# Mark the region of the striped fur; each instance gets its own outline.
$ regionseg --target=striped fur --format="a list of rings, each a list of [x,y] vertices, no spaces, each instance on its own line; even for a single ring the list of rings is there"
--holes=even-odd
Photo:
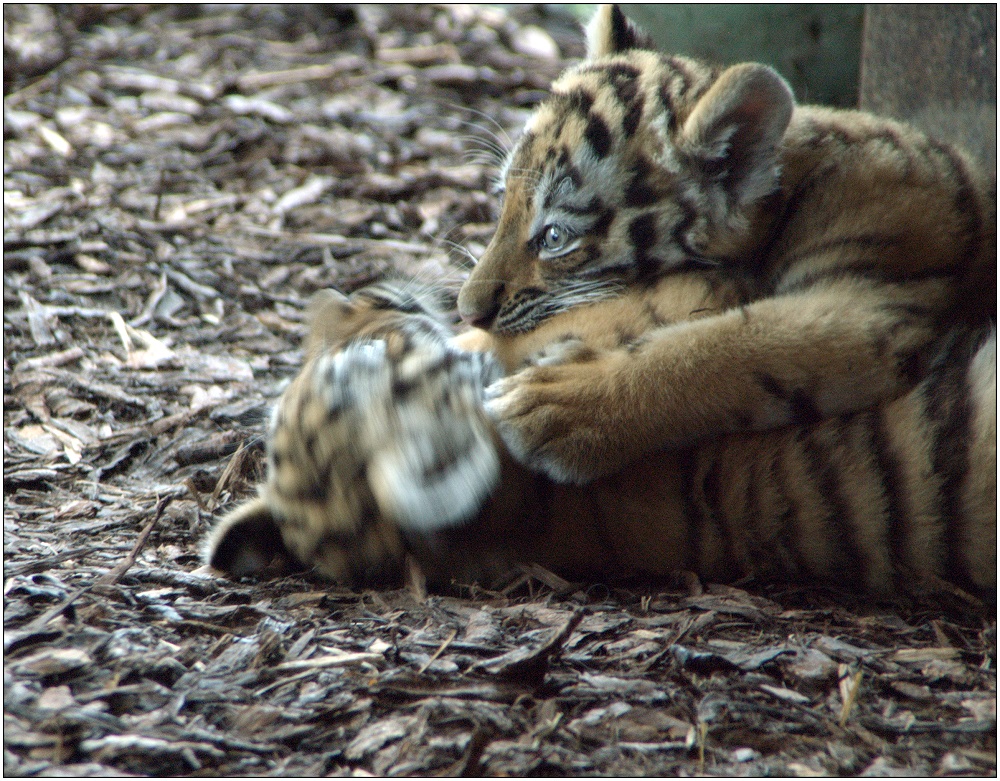
[[[306,363],[274,407],[267,438],[267,478],[257,497],[223,519],[208,540],[207,558],[215,567],[238,575],[261,570],[277,549],[333,579],[371,583],[391,578],[405,550],[400,531],[419,534],[469,520],[497,484],[500,460],[488,422],[480,411],[484,386],[499,376],[498,366],[489,354],[463,352],[449,345],[449,334],[428,296],[407,285],[382,284],[365,289],[351,300],[334,291],[321,291],[312,306]]]
[[[569,575],[597,577],[666,576],[685,568],[711,580],[757,579],[827,583],[886,596],[943,580],[996,600],[996,332],[955,328],[934,357],[924,379],[900,398],[865,411],[774,431],[724,436],[684,450],[659,451],[585,487],[558,483],[525,468],[508,455],[476,402],[492,372],[487,350],[507,368],[591,361],[610,345],[635,345],[650,328],[688,327],[740,302],[745,291],[722,276],[697,272],[668,276],[649,287],[554,315],[528,335],[497,337],[474,331],[446,346],[429,310],[385,310],[362,291],[351,301],[330,294],[313,317],[310,358],[279,404],[269,441],[269,476],[258,497],[224,518],[207,543],[208,563],[237,575],[262,570],[276,549],[327,577],[357,584],[399,579],[405,552],[415,555],[433,583],[491,579],[519,561],[533,561]],[[386,486],[373,468],[386,453],[395,453],[392,483]],[[378,386],[370,377],[393,378],[363,404],[353,404],[357,388]],[[409,443],[430,437],[430,450],[414,452]],[[419,366],[420,385],[398,382]],[[435,510],[427,513],[427,496],[432,494]]]
[[[645,40],[614,7],[603,7],[590,27],[590,55],[555,81],[551,95],[532,115],[503,169],[504,201],[497,231],[460,293],[459,310],[465,320],[501,339],[531,333],[560,311],[650,285],[678,271],[700,271],[740,282],[745,297],[739,309],[727,309],[684,328],[651,327],[638,349],[609,348],[586,363],[527,368],[495,387],[489,408],[506,443],[521,462],[562,482],[586,482],[663,447],[682,447],[728,432],[763,431],[864,410],[898,397],[926,376],[942,337],[960,323],[984,324],[996,311],[996,207],[985,178],[962,154],[899,123],[858,112],[795,105],[786,82],[770,68],[750,63],[723,69],[650,51]]]

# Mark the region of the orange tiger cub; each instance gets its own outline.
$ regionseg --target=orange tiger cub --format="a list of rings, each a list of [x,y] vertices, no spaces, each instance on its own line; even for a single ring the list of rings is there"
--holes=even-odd
[[[357,584],[398,581],[406,552],[415,556],[433,584],[491,580],[519,562],[533,561],[567,575],[609,579],[638,576],[663,577],[685,569],[724,583],[744,578],[833,584],[887,596],[942,578],[995,601],[996,576],[996,335],[957,328],[916,387],[899,399],[866,411],[778,431],[730,435],[684,450],[660,450],[586,486],[560,484],[524,468],[508,455],[477,400],[497,374],[489,356],[456,348],[424,299],[383,286],[346,298],[330,295],[314,312],[309,361],[276,407],[268,442],[268,476],[259,496],[224,518],[208,540],[206,560],[233,575],[260,571],[278,551],[330,579]],[[495,352],[507,368],[580,362],[609,345],[632,345],[634,328],[683,329],[741,302],[745,291],[700,273],[666,276],[652,287],[555,315],[532,333],[491,342],[483,333],[458,339]]]
[[[495,235],[459,293],[461,317],[501,341],[533,333],[559,312],[650,286],[677,270],[704,271],[740,282],[747,296],[744,306],[701,318],[684,329],[652,326],[634,339],[601,348],[582,361],[525,367],[493,387],[487,407],[508,448],[522,463],[561,482],[587,482],[665,447],[683,447],[727,433],[772,430],[874,408],[901,396],[928,375],[942,340],[957,323],[986,324],[996,311],[996,206],[986,179],[961,153],[896,122],[858,112],[796,105],[785,81],[771,68],[753,63],[720,68],[652,51],[649,42],[615,7],[604,6],[588,28],[589,57],[563,74],[527,123],[502,172],[503,205]]]

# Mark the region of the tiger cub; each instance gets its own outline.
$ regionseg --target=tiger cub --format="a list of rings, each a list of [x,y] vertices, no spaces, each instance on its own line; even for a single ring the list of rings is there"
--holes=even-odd
[[[918,385],[895,401],[854,414],[774,431],[730,435],[683,450],[661,450],[587,486],[557,483],[524,467],[508,455],[477,400],[496,371],[488,356],[455,348],[422,300],[382,289],[323,300],[313,314],[310,359],[277,406],[268,441],[268,476],[259,496],[223,519],[208,541],[205,559],[216,568],[239,575],[261,570],[278,551],[332,579],[355,584],[398,580],[405,551],[414,554],[432,583],[491,579],[518,562],[535,562],[570,576],[611,579],[635,576],[663,577],[685,569],[711,580],[729,582],[751,576],[764,580],[821,582],[888,596],[940,577],[995,601],[996,567],[996,335],[957,329]],[[566,360],[583,362],[634,329],[691,327],[739,304],[746,292],[722,276],[698,272],[667,275],[646,288],[629,288],[618,297],[560,312],[524,336],[476,337],[476,347],[492,351],[505,368],[555,366]],[[392,479],[383,474],[382,463],[391,463]]]
[[[499,452],[481,406],[484,387],[501,375],[492,355],[456,350],[431,295],[408,284],[380,284],[357,292],[351,301],[333,289],[319,292],[311,305],[305,364],[279,399],[271,415],[267,440],[267,477],[257,497],[224,518],[208,542],[208,559],[217,568],[239,575],[263,570],[278,551],[332,579],[365,582],[391,580],[405,550],[400,530],[427,534],[443,526],[465,523],[478,512],[499,479]]]
[[[526,124],[501,173],[502,210],[495,235],[459,293],[458,308],[463,320],[501,339],[529,334],[562,310],[648,286],[676,270],[711,270],[742,282],[748,294],[746,304],[674,329],[656,323],[579,361],[526,367],[492,389],[487,407],[508,448],[525,464],[562,482],[586,482],[664,447],[683,447],[724,433],[772,430],[874,408],[903,394],[929,374],[941,340],[958,322],[985,324],[996,312],[996,205],[986,180],[962,154],[899,123],[854,111],[796,105],[787,83],[773,69],[755,63],[717,69],[692,60],[657,53],[616,7],[604,6],[588,27],[588,57],[562,75]]]

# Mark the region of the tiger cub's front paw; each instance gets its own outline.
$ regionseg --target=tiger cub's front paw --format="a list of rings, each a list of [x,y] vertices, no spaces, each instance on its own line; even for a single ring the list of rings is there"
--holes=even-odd
[[[529,359],[529,366],[489,386],[485,395],[485,407],[507,448],[518,461],[558,482],[583,484],[615,471],[630,460],[627,444],[623,449],[619,422],[621,405],[615,398],[614,379],[621,368],[621,357],[614,352],[598,353],[574,340],[552,344]]]

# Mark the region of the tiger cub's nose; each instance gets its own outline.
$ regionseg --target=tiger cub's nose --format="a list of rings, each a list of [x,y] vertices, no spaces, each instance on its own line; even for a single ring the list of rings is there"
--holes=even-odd
[[[462,320],[471,326],[485,330],[489,330],[499,312],[501,298],[505,288],[504,284],[480,283],[469,281],[461,290],[458,299],[458,311]]]

